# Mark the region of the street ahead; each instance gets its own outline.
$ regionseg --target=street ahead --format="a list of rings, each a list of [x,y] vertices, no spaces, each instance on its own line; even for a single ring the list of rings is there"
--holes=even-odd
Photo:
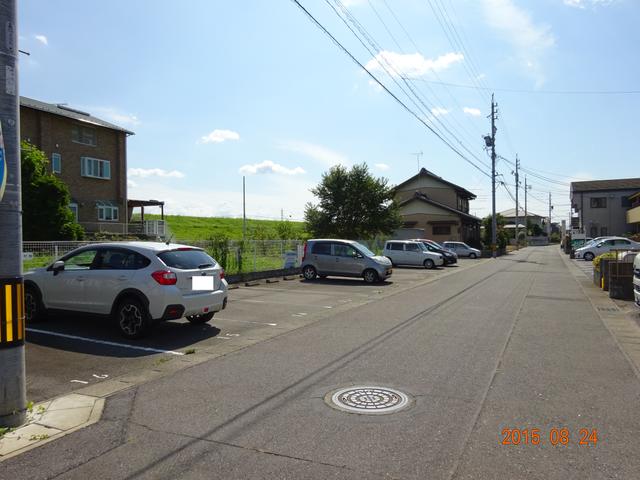
[[[435,281],[373,300],[270,339],[117,394],[109,399],[101,422],[2,463],[2,478],[127,479],[219,478],[224,479],[273,478],[557,479],[639,478],[640,466],[640,383],[635,372],[554,247],[532,248],[469,268]],[[328,407],[325,400],[328,393],[355,385],[381,385],[407,393],[409,407],[387,415],[358,415]],[[261,319],[260,307],[256,304],[255,319]]]

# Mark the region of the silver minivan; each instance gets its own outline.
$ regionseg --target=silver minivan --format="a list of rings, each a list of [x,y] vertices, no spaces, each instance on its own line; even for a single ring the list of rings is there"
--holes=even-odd
[[[368,283],[374,283],[385,280],[392,274],[392,264],[386,257],[377,256],[366,247],[354,241],[341,239],[312,239],[305,242],[304,253],[301,266],[304,278],[311,281],[317,277],[324,278],[328,276],[361,277]]]
[[[420,241],[414,241],[394,240],[392,241],[387,241],[383,253],[394,265],[408,265],[423,266],[428,269],[444,265],[444,256],[440,253],[432,252]]]

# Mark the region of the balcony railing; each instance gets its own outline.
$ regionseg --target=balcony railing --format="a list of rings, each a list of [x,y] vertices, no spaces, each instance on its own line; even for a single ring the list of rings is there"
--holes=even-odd
[[[161,237],[165,237],[167,230],[165,220],[150,220],[142,222],[134,222],[126,224],[119,222],[80,222],[87,233],[107,233],[121,235],[138,235],[143,234],[148,236]]]

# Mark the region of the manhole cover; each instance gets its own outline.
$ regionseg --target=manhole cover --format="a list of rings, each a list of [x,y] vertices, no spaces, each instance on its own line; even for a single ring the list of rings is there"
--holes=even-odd
[[[377,386],[358,386],[341,389],[331,395],[330,400],[331,406],[351,412],[363,414],[384,414],[393,413],[405,407],[409,404],[409,399],[407,395],[397,390],[389,388]]]

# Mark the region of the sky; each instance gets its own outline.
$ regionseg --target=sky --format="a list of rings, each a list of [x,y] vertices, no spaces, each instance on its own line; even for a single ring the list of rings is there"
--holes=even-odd
[[[20,56],[19,82],[21,95],[52,103],[65,103],[136,132],[127,140],[129,198],[164,200],[166,214],[237,217],[242,215],[242,177],[246,177],[246,210],[248,218],[303,219],[305,203],[315,201],[311,190],[331,166],[367,163],[371,171],[395,186],[424,168],[478,195],[469,207],[473,215],[484,216],[491,212],[491,162],[483,137],[490,132],[491,94],[495,95],[498,114],[496,140],[498,182],[497,211],[514,208],[515,180],[512,172],[516,154],[521,162],[520,183],[527,174],[529,211],[546,216],[551,192],[554,221],[570,218],[569,181],[576,180],[639,177],[640,55],[640,1],[628,0],[298,0],[300,4],[361,64],[357,65],[293,0],[253,0],[226,2],[215,0],[111,0],[107,2],[23,0],[19,1],[19,47],[31,54]],[[523,209],[523,184],[518,191]]]

